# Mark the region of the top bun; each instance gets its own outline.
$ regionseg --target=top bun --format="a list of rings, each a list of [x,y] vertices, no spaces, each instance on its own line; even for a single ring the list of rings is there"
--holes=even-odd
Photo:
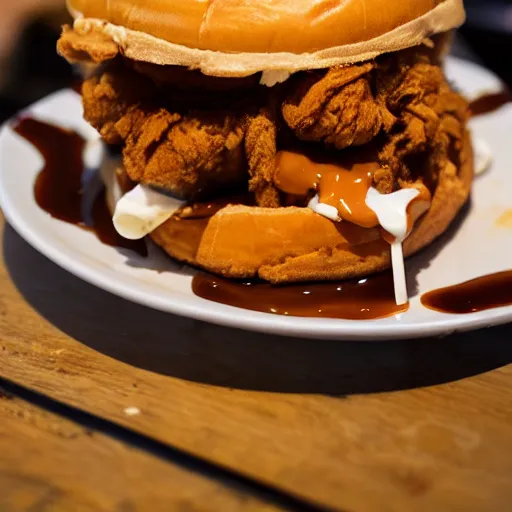
[[[68,0],[69,10],[76,19],[75,30],[81,34],[101,30],[112,38],[119,46],[122,53],[131,58],[157,64],[180,65],[201,69],[205,74],[220,76],[244,76],[255,72],[272,70],[293,72],[303,69],[323,68],[368,60],[381,54],[417,45],[433,34],[444,32],[459,26],[464,20],[463,0],[143,0]]]

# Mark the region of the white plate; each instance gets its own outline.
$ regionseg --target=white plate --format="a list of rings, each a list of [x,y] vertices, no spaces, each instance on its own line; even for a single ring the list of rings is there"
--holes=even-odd
[[[371,321],[356,321],[308,318],[293,318],[249,311],[215,303],[196,297],[191,290],[192,271],[181,269],[157,251],[153,251],[149,260],[141,259],[101,244],[92,234],[52,218],[38,207],[33,198],[33,184],[43,160],[32,146],[13,132],[9,126],[4,126],[0,135],[0,203],[9,222],[34,247],[56,263],[92,284],[132,301],[164,311],[218,324],[263,332],[314,338],[327,338],[343,340],[371,340],[395,338],[408,338],[439,335],[512,321],[512,306],[465,315],[442,314],[424,308],[420,303],[420,294],[436,288],[458,283],[482,275],[512,268],[512,229],[496,227],[496,219],[506,210],[512,208],[512,104],[497,111],[472,121],[473,133],[490,144],[495,160],[491,171],[475,180],[471,208],[458,229],[453,229],[442,240],[407,262],[409,282],[415,290],[409,311],[397,317]],[[29,109],[35,117],[72,128],[89,137],[93,131],[83,120],[79,97],[73,91],[62,91],[43,100]],[[460,89],[470,97],[500,89],[500,81],[483,68],[451,58],[447,65],[447,73]]]

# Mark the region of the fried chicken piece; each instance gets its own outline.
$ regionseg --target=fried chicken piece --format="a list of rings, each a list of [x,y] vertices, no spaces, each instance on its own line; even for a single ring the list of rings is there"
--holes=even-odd
[[[126,139],[123,153],[126,170],[131,180],[162,188],[184,199],[195,200],[219,192],[223,192],[248,180],[243,148],[244,124],[237,116],[221,112],[197,112],[185,116],[162,109],[149,112],[133,107],[116,125],[116,130]]]
[[[116,67],[86,81],[83,87],[84,116],[101,134],[108,144],[124,144],[123,152],[124,162],[128,174],[133,181],[159,187],[185,199],[197,199],[247,181],[247,169],[243,146],[245,121],[244,117],[222,111],[193,112],[184,114],[154,107],[152,101],[158,92],[156,85],[149,79],[124,66]]]
[[[254,193],[257,205],[264,207],[280,207],[280,199],[279,194],[274,184],[274,179],[276,164],[277,143],[276,142],[277,132],[275,116],[270,108],[262,108],[258,115],[249,119],[245,139],[245,147],[251,179],[249,183],[250,190]]]
[[[132,107],[151,97],[155,91],[155,87],[149,79],[123,66],[119,66],[110,69],[99,75],[92,77],[85,81],[82,87],[82,98],[85,118],[92,126],[98,130],[105,141],[109,144],[120,144],[124,141],[114,126],[126,113]]]
[[[377,71],[377,100],[381,103],[385,119],[384,128],[388,135],[388,140],[379,155],[383,168],[374,178],[377,187],[382,193],[392,192],[394,188],[408,182],[422,180],[431,190],[435,188],[440,170],[444,167],[450,158],[458,168],[457,154],[460,152],[468,108],[466,101],[449,87],[441,69],[436,65],[432,65],[421,54],[414,56],[415,61],[405,64],[396,62]]]
[[[57,43],[57,50],[59,54],[71,63],[86,62],[92,62],[98,64],[115,58],[119,53],[119,47],[112,39],[103,33],[96,31],[92,31],[86,34],[76,33],[69,25],[65,25],[61,36]]]
[[[291,94],[285,99],[282,109],[283,118],[299,139],[310,141],[322,141],[339,149],[363,145],[369,142],[380,132],[382,124],[382,116],[380,107],[374,99],[367,76],[373,68],[373,62],[361,65],[330,69],[320,80],[314,75],[307,76],[292,89]]]
[[[284,120],[299,139],[311,141],[321,141],[338,149],[368,144],[384,131],[384,145],[379,154],[381,168],[374,174],[374,186],[382,193],[390,193],[407,183],[422,180],[433,190],[436,186],[439,173],[450,158],[457,167],[467,114],[467,105],[464,99],[451,90],[439,65],[438,51],[426,47],[413,49],[381,57],[375,62],[357,66],[330,69],[320,80],[315,74],[304,78],[293,88],[284,102],[282,109]],[[369,84],[374,83],[375,97]]]

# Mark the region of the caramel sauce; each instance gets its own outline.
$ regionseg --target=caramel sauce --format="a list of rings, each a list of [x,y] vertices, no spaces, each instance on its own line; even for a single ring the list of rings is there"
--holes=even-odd
[[[468,281],[461,284],[432,291],[422,296],[421,301],[424,306],[430,309],[445,313],[460,314],[466,314],[505,306],[512,305],[512,271],[504,271]]]
[[[278,151],[276,159],[276,185],[281,191],[294,196],[306,196],[312,191],[317,191],[321,202],[337,208],[340,218],[366,228],[378,227],[379,223],[376,214],[366,204],[366,196],[371,185],[373,174],[380,166],[374,159],[362,157],[361,153],[356,154],[348,151],[339,156],[337,162],[316,162],[304,154],[288,151]]]
[[[36,147],[44,159],[44,166],[37,177],[34,187],[35,199],[39,207],[56,219],[93,231],[99,240],[107,245],[128,249],[134,251],[143,256],[147,256],[147,250],[144,242],[127,240],[120,236],[115,229],[106,202],[106,195],[104,191],[96,197],[91,211],[92,225],[88,227],[84,222],[83,216],[84,192],[82,182],[82,176],[84,172],[83,153],[86,141],[78,134],[31,118],[23,118],[13,127],[16,132]]]
[[[276,186],[282,191],[293,196],[305,196],[312,190],[316,191],[319,187],[321,178],[321,167],[308,158],[306,155],[289,151],[278,151],[276,157],[276,174],[275,178]]]
[[[311,283],[276,286],[266,283],[233,281],[207,274],[199,274],[194,277],[192,287],[195,294],[200,297],[215,302],[250,310],[286,316],[366,320],[377,319],[391,316],[408,311],[409,304],[397,306],[395,302],[392,274],[387,273],[356,281]]]
[[[504,89],[497,93],[482,95],[471,102],[469,107],[472,118],[494,112],[503,106],[512,101],[512,94],[508,89]]]

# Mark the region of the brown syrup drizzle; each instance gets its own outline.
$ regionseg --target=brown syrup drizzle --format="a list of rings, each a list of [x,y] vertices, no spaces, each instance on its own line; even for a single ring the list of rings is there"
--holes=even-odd
[[[82,176],[84,172],[83,153],[85,141],[79,134],[30,118],[23,118],[13,127],[16,132],[36,147],[43,157],[45,163],[35,182],[34,193],[37,204],[52,217],[94,232],[98,239],[106,245],[132,250],[142,256],[147,256],[147,249],[143,240],[133,241],[127,240],[120,236],[115,229],[107,206],[105,191],[98,195],[92,208],[92,226],[85,226],[82,214],[83,195]]]
[[[364,320],[380,319],[408,311],[409,304],[397,306],[395,302],[392,274],[386,273],[355,281],[310,283],[276,286],[266,283],[233,281],[207,274],[199,274],[194,277],[192,287],[195,294],[200,297],[215,302],[250,310],[286,316]]]
[[[512,94],[507,88],[497,93],[485,94],[477,98],[471,102],[469,107],[470,109],[471,117],[475,117],[494,112],[503,106],[512,101]]]
[[[512,305],[512,271],[504,271],[474,279],[457,285],[435,290],[423,295],[421,299],[422,304],[426,307],[433,310],[445,313],[460,314],[465,314]]]

